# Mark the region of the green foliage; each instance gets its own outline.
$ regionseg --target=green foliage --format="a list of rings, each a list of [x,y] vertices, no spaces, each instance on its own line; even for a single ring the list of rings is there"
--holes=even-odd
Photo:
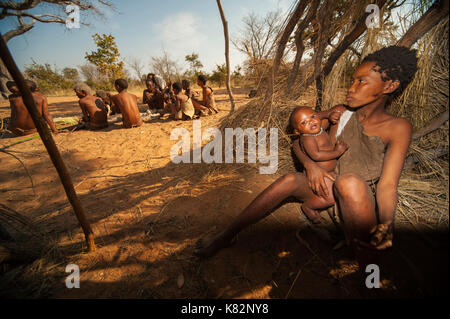
[[[234,85],[241,85],[243,78],[242,71],[242,67],[238,65],[235,68],[235,69],[231,75],[231,77],[234,83]]]
[[[31,79],[35,81],[40,91],[44,93],[48,93],[52,92],[56,90],[72,89],[74,82],[69,80],[55,68],[52,68],[50,64],[39,64],[33,61],[33,63],[25,68],[25,73],[26,77]]]
[[[96,33],[92,37],[97,47],[97,51],[92,51],[89,55],[86,51],[85,57],[89,62],[97,66],[99,72],[105,75],[111,83],[114,82],[115,79],[124,77],[124,62],[119,60],[120,54],[116,44],[114,36],[105,34],[100,35]]]
[[[201,73],[201,69],[203,66],[199,59],[199,55],[193,52],[191,55],[186,55],[185,57],[185,61],[189,63],[189,71],[190,71],[192,75],[197,75]]]
[[[216,65],[216,69],[212,71],[212,73],[210,77],[210,81],[217,83],[219,86],[220,88],[226,79],[226,64],[221,64],[223,65]]]
[[[74,82],[78,82],[80,79],[79,73],[77,69],[67,67],[63,69],[62,72],[63,75],[66,80]]]

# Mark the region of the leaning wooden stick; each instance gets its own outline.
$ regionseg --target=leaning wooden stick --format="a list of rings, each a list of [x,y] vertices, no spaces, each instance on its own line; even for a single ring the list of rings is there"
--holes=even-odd
[[[227,89],[230,99],[231,106],[229,114],[233,113],[235,109],[235,105],[234,98],[231,87],[230,79],[230,75],[231,71],[230,70],[229,45],[228,24],[227,20],[226,20],[222,6],[220,0],[217,0],[217,3],[219,10],[221,18],[223,24],[225,41],[225,46],[226,68],[226,85]]]
[[[48,130],[47,124],[39,113],[35,105],[33,97],[25,82],[24,78],[14,61],[11,54],[8,49],[4,40],[0,32],[0,55],[3,62],[20,90],[25,106],[30,114],[40,136],[57,171],[64,188],[69,201],[72,206],[85,235],[88,251],[94,251],[95,249],[94,235],[87,219],[83,208],[73,186],[70,175],[54,141],[52,136]]]

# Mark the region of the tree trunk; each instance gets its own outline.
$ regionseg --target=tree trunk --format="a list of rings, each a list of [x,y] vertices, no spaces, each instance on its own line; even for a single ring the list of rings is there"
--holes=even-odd
[[[47,124],[39,113],[35,105],[31,92],[26,85],[23,75],[21,74],[10,53],[3,38],[0,33],[0,48],[1,58],[18,87],[22,96],[25,105],[33,121],[55,167],[57,171],[65,190],[67,197],[73,208],[77,218],[84,232],[87,245],[88,251],[95,251],[94,235],[87,219],[82,205],[78,198],[72,183],[70,175],[60,154],[51,134],[49,133]]]
[[[313,59],[314,61],[314,71],[312,75],[307,80],[305,84],[305,89],[314,81],[320,86],[317,89],[317,97],[321,97],[316,99],[316,110],[318,109],[320,112],[321,105],[322,87],[322,83],[320,77],[323,56],[325,52],[325,49],[328,43],[328,33],[331,21],[333,17],[332,16],[336,2],[332,1],[327,1],[323,6],[321,12],[319,13],[318,26],[318,36],[316,41],[314,50],[315,52]]]
[[[449,120],[449,110],[447,109],[447,110],[437,116],[425,127],[417,131],[413,134],[412,139],[413,141],[418,139],[425,135],[430,133],[436,130],[443,124],[447,121]],[[447,107],[448,107],[448,101],[447,103]]]
[[[367,27],[366,24],[366,18],[371,13],[365,13],[361,18],[358,23],[349,34],[347,34],[330,56],[324,66],[321,73],[324,78],[330,73],[334,65],[339,58],[345,51],[357,38],[363,34]],[[387,0],[377,0],[376,3],[380,8],[383,7]]]
[[[234,112],[235,108],[235,104],[233,94],[231,89],[230,78],[231,71],[230,69],[229,48],[228,22],[227,21],[225,17],[223,9],[220,0],[217,0],[217,3],[219,10],[221,18],[223,24],[225,41],[225,46],[226,68],[226,85],[227,89],[230,99],[231,106],[230,113],[231,114]]]
[[[268,78],[268,88],[264,99],[264,103],[258,118],[259,123],[264,117],[268,107],[271,105],[271,101],[273,94],[273,83],[278,71],[288,40],[294,29],[296,25],[303,13],[308,1],[304,0],[299,0],[299,1],[294,11],[289,19],[287,24],[282,34],[278,44],[271,72],[271,74]]]
[[[295,37],[295,43],[297,51],[296,54],[293,66],[288,78],[286,92],[285,91],[286,98],[290,93],[290,92],[299,72],[300,65],[303,55],[305,49],[302,38],[304,29],[308,26],[311,20],[316,13],[318,6],[320,2],[319,0],[314,0],[308,10],[307,16],[301,22],[298,26]]]
[[[397,45],[401,46],[410,47],[420,38],[436,25],[443,19],[448,16],[449,10],[449,0],[436,0],[433,4],[421,18],[412,26],[408,30],[404,35],[399,41]]]

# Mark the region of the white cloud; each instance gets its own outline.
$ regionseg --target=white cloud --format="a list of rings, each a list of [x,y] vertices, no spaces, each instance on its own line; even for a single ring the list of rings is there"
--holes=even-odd
[[[160,22],[155,24],[155,28],[159,35],[159,39],[162,43],[163,47],[169,51],[175,50],[180,51],[188,51],[197,50],[200,46],[200,45],[206,41],[207,37],[200,31],[199,20],[193,13],[185,12],[177,13],[166,17]]]

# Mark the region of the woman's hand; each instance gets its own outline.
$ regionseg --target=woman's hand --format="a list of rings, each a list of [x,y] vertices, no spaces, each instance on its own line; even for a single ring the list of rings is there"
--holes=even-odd
[[[309,182],[309,186],[316,195],[323,197],[329,196],[328,188],[325,181],[325,178],[330,178],[333,182],[335,179],[331,174],[327,172],[316,164],[312,163],[313,164],[306,165],[309,167],[305,167],[306,175]]]
[[[341,155],[348,149],[348,145],[344,142],[340,140],[337,140],[335,146],[335,148],[333,148],[341,154]]]
[[[370,232],[371,238],[370,243],[364,242],[355,238],[354,240],[357,244],[363,247],[376,250],[383,250],[392,247],[393,243],[393,230],[392,223],[387,224],[379,224],[373,227]]]
[[[334,124],[338,123],[340,118],[342,114],[343,113],[339,110],[335,110],[331,112],[329,116],[329,121],[333,124]]]

